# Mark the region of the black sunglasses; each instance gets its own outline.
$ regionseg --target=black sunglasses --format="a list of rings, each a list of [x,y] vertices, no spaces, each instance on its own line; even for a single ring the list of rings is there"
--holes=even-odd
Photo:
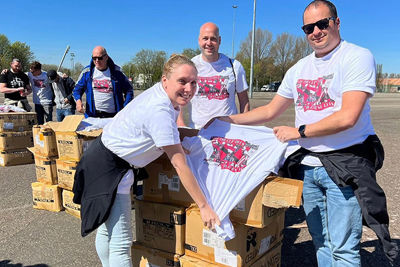
[[[336,19],[336,17],[331,17],[323,19],[322,19],[314,23],[308,24],[302,26],[302,30],[306,33],[304,34],[311,34],[314,30],[315,26],[316,26],[321,30],[323,30],[329,27],[329,20],[331,20],[335,21]]]
[[[103,60],[106,55],[102,55],[104,56],[96,57],[92,57],[93,61],[100,60],[100,61]]]

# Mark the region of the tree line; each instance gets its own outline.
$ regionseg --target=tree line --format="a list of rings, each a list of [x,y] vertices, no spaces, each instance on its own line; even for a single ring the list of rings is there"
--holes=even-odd
[[[255,90],[266,84],[276,81],[281,81],[288,69],[293,66],[298,60],[313,52],[305,37],[294,36],[288,33],[283,33],[279,35],[274,39],[272,33],[265,29],[258,28],[255,32],[253,84],[255,85]],[[122,70],[132,81],[137,89],[145,89],[150,87],[161,79],[163,65],[167,60],[167,52],[147,49],[143,49],[134,55],[130,61],[122,66]],[[29,70],[29,66],[31,62],[35,60],[34,53],[30,50],[30,46],[23,42],[17,41],[12,43],[5,35],[0,34],[0,69],[9,68],[11,62],[13,58],[20,58],[24,72]],[[240,61],[245,69],[248,83],[250,83],[251,41],[252,31],[250,31],[247,36],[240,44],[240,48],[235,57],[236,59]],[[377,64],[377,85],[378,91],[382,86],[382,79],[387,78],[400,78],[400,74],[382,72],[383,67],[382,64]],[[60,71],[66,73],[76,81],[84,66],[80,63],[75,63],[72,69],[63,67]],[[197,48],[185,48],[180,53],[190,58],[202,52]],[[42,63],[43,70],[57,69],[58,65]]]

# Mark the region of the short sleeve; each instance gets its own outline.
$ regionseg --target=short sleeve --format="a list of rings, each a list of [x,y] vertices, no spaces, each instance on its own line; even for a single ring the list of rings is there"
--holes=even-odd
[[[157,147],[161,147],[171,145],[179,144],[180,142],[179,133],[177,129],[176,119],[175,118],[174,111],[170,110],[166,106],[165,108],[161,108],[153,113],[149,119],[146,125],[146,129]]]
[[[1,74],[0,77],[0,83],[7,83],[6,75],[5,74]]]
[[[233,65],[235,70],[237,83],[236,90],[239,93],[244,91],[248,89],[248,85],[246,79],[246,74],[244,69],[242,65],[239,61],[235,60]]]
[[[278,89],[277,94],[281,96],[286,98],[293,99],[294,97],[293,93],[296,88],[293,88],[295,85],[294,81],[293,83],[294,77],[294,69],[292,66],[292,68],[288,70],[284,77],[284,78],[281,83],[281,84]]]
[[[345,57],[343,66],[344,70],[343,75],[343,92],[354,91],[363,91],[369,93],[373,95],[375,91],[376,87],[376,74],[375,61],[373,56],[369,50],[365,49],[359,49],[351,52],[351,56]]]

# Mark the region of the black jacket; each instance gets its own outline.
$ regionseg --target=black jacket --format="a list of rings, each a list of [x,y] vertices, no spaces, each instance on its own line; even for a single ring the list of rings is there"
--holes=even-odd
[[[121,180],[130,167],[129,163],[117,156],[103,145],[100,136],[94,141],[84,153],[77,167],[74,179],[73,191],[74,195],[73,202],[81,205],[81,235],[85,236],[97,228],[107,220],[117,192],[118,185]]]
[[[319,158],[332,180],[339,186],[351,185],[353,189],[362,211],[363,219],[363,223],[374,231],[382,243],[384,251],[387,257],[392,263],[398,254],[398,248],[396,243],[392,242],[388,227],[389,221],[389,217],[387,212],[386,199],[384,192],[376,181],[376,172],[382,167],[384,158],[384,151],[379,138],[375,135],[370,135],[362,144],[358,144],[347,148],[333,151],[316,153],[303,148],[301,148],[288,157],[280,171],[280,176],[295,178],[300,164],[305,155],[311,155]]]
[[[64,90],[65,88],[66,97],[71,105],[72,107],[72,109],[76,109],[76,105],[75,100],[73,97],[73,90],[75,86],[75,83],[72,78],[68,77],[64,78],[59,77],[59,78],[63,84]],[[54,89],[52,83],[50,83],[50,86],[53,91],[53,96],[55,96]],[[54,98],[53,101],[54,103]]]

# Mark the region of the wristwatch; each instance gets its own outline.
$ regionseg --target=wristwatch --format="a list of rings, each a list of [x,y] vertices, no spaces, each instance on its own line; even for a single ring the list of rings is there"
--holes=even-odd
[[[307,137],[304,132],[305,132],[306,126],[307,125],[301,125],[300,127],[299,125],[298,131],[301,137],[301,138],[305,138]]]

